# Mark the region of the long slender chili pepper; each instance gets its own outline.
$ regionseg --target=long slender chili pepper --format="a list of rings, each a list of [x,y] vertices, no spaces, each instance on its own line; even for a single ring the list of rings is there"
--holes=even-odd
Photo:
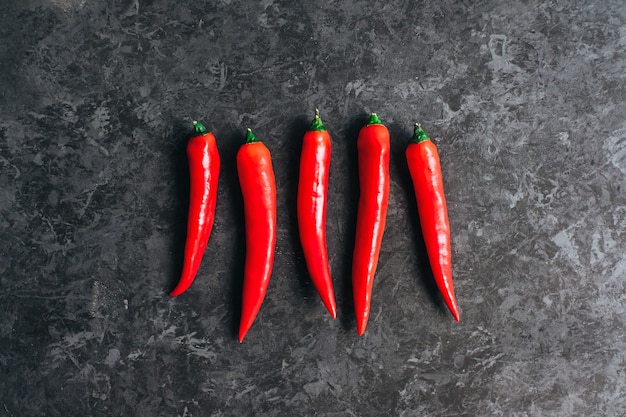
[[[190,196],[187,231],[184,255],[183,269],[178,285],[168,294],[173,297],[180,295],[188,289],[194,280],[200,265],[213,226],[220,166],[220,159],[214,135],[206,130],[201,123],[194,121],[195,135],[189,141],[187,147],[190,175]]]
[[[435,145],[423,130],[420,125],[416,123],[413,136],[406,150],[406,157],[416,196],[421,228],[424,239],[431,268],[437,286],[445,303],[451,312],[455,320],[459,322],[459,313],[452,280],[450,230],[439,156]]]
[[[352,272],[353,293],[357,328],[358,335],[363,335],[369,318],[373,282],[378,262],[381,243],[386,222],[386,216],[390,183],[389,176],[389,166],[390,150],[389,133],[376,114],[372,114],[368,124],[360,130],[357,142],[360,191]]]
[[[330,313],[333,319],[337,316],[335,299],[332,281],[330,273],[326,240],[326,214],[328,179],[331,153],[331,142],[330,137],[319,116],[319,112],[317,109],[310,128],[304,135],[301,155],[297,201],[297,212],[300,238],[308,270],[312,280],[324,304]]]
[[[248,129],[245,144],[241,146],[237,154],[237,164],[238,174],[243,196],[246,238],[246,256],[245,260],[241,319],[239,331],[239,343],[243,340],[254,321],[265,297],[273,267],[276,238],[276,186],[270,152],[266,146],[256,138],[252,131]]]

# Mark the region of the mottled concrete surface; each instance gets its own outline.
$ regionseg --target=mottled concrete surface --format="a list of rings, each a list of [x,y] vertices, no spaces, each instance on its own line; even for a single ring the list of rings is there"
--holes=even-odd
[[[0,416],[626,416],[626,58],[626,4],[623,0],[563,1],[314,1],[32,0],[0,2]],[[236,342],[244,252],[243,209],[234,160],[247,126],[272,150],[278,186],[278,239],[275,269],[263,308],[243,345]],[[374,290],[372,317],[364,337],[356,336],[350,282],[357,190],[355,139],[358,130],[372,110],[378,113],[392,133],[391,190],[388,218]],[[330,319],[307,276],[296,228],[295,197],[301,138],[316,106],[334,138],[327,235],[340,318]],[[420,120],[440,149],[451,218],[456,287],[462,322],[455,324],[433,287],[416,218],[416,208],[403,152],[414,122]],[[193,119],[203,120],[216,134],[222,161],[215,225],[199,275],[189,292],[174,300],[166,295],[179,277],[185,232],[188,183],[185,146]]]

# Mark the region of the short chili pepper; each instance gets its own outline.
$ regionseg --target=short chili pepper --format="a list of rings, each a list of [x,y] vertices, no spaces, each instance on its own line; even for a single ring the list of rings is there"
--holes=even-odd
[[[376,114],[371,114],[368,124],[360,130],[357,141],[360,194],[358,206],[355,245],[353,258],[352,275],[353,293],[358,336],[364,334],[369,317],[373,283],[378,262],[381,244],[386,222],[386,217],[390,184],[389,173],[390,143],[388,130],[381,122]]]
[[[332,280],[330,272],[326,238],[326,220],[328,179],[331,155],[331,143],[330,136],[322,121],[316,108],[315,116],[308,131],[304,135],[301,154],[297,202],[297,213],[300,238],[307,267],[312,280],[323,302],[333,319],[337,316],[335,299]]]
[[[453,285],[452,276],[450,229],[439,155],[435,145],[424,131],[419,124],[415,124],[414,134],[406,150],[406,157],[415,192],[421,228],[432,272],[437,286],[445,303],[456,321],[459,322],[459,313]]]
[[[252,325],[259,311],[266,294],[273,267],[276,238],[276,186],[270,151],[262,142],[257,139],[250,129],[247,129],[246,144],[241,146],[237,154],[237,166],[239,179],[243,197],[245,222],[246,252],[245,259],[241,318],[238,338],[241,343]]]
[[[168,294],[173,297],[180,295],[188,289],[194,280],[200,265],[213,226],[220,167],[220,159],[216,142],[215,136],[206,129],[201,123],[194,121],[195,136],[190,139],[187,145],[187,155],[189,163],[190,179],[190,196],[186,240],[184,254],[183,270],[178,285]]]

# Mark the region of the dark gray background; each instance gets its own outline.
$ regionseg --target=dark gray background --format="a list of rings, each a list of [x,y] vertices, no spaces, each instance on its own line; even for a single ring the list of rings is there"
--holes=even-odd
[[[613,416],[626,415],[626,279],[626,3],[622,1],[315,1],[33,0],[1,0],[0,11],[0,415],[13,416]],[[245,243],[242,202],[234,159],[248,126],[272,151],[278,187],[278,239],[274,272],[263,308],[243,344],[236,342]],[[371,321],[363,338],[356,335],[349,282],[358,189],[355,142],[358,131],[371,111],[377,112],[392,133],[391,190],[387,223],[374,290]],[[307,276],[296,228],[295,198],[301,138],[317,106],[334,140],[328,213],[328,243],[339,312],[337,321],[330,320]],[[451,220],[456,288],[462,321],[454,324],[432,284],[416,217],[416,207],[403,152],[415,121],[420,121],[439,147]],[[174,300],[166,296],[179,277],[185,233],[188,184],[185,146],[193,119],[201,120],[216,133],[222,160],[215,224],[199,275],[189,292]]]

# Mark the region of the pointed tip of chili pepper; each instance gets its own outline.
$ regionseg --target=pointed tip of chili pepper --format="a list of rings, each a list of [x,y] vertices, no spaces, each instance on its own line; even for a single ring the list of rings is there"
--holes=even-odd
[[[181,295],[188,290],[193,282],[193,279],[195,275],[193,276],[186,274],[183,273],[183,275],[174,289],[170,291],[169,296],[172,297],[176,297],[180,295]]]
[[[429,140],[430,138],[422,128],[420,123],[415,123],[414,128],[414,133],[411,139],[410,138],[410,143],[420,143]]]
[[[460,316],[457,308],[456,305],[452,308],[451,307],[451,312],[456,323],[457,321],[457,324],[460,320]]]
[[[239,331],[238,338],[239,343],[242,343],[249,329],[249,326],[248,328],[240,327]]]
[[[319,114],[319,111],[316,107],[315,111],[315,115],[314,118],[311,123],[309,131],[325,131],[326,129]]]
[[[364,333],[365,332],[368,320],[368,318],[367,316],[359,320],[358,318],[357,321],[357,332],[358,336],[362,336]]]
[[[378,124],[382,124],[381,120],[380,119],[377,115],[376,113],[371,113],[369,120],[367,124],[370,125]]]
[[[250,128],[247,128],[246,137],[246,144],[257,142],[259,141],[254,134]]]
[[[445,304],[452,315],[455,321],[455,322],[459,322],[460,318],[460,316],[456,299],[453,292],[449,292],[447,296],[443,296]]]
[[[209,132],[208,131],[205,126],[201,123],[197,121],[194,120],[192,123],[193,123],[195,133],[199,135],[205,134]]]
[[[330,314],[333,320],[337,318],[337,312],[336,305],[333,298],[326,306],[326,307]]]
[[[182,294],[185,290],[182,290],[177,287],[168,294],[171,297],[176,297]]]
[[[245,337],[252,326],[253,323],[256,316],[257,315],[251,315],[245,312],[242,312],[242,317],[240,323],[238,335],[238,339],[240,343],[242,343]]]

